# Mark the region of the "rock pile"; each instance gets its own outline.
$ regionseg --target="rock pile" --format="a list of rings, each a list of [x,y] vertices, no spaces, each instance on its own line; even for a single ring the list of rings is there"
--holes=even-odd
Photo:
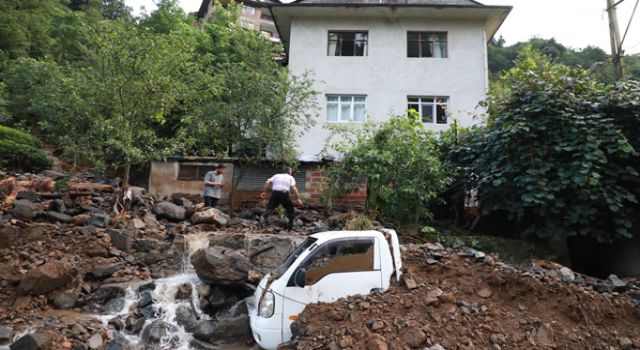
[[[209,245],[224,247],[217,250],[226,258],[235,258],[226,271],[217,266],[213,271],[203,272],[211,266],[211,248],[198,260],[193,260],[206,283],[198,287],[184,286],[178,299],[187,300],[195,293],[196,306],[212,315],[240,303],[244,297],[252,292],[246,285],[258,282],[261,274],[277,266],[293,247],[308,234],[332,228],[338,229],[344,226],[344,214],[325,219],[321,213],[313,210],[297,211],[295,231],[284,232],[286,225],[275,215],[270,216],[269,225],[257,229],[255,220],[264,211],[260,207],[241,210],[234,219],[219,209],[203,210],[202,205],[179,195],[168,198],[158,198],[148,195],[142,188],[132,187],[126,201],[130,210],[119,216],[119,181],[86,174],[71,176],[60,172],[46,171],[40,174],[7,174],[0,172],[0,346],[19,341],[16,346],[45,343],[44,348],[80,349],[93,348],[118,349],[126,340],[110,338],[111,334],[145,335],[151,343],[162,330],[172,330],[159,323],[145,332],[145,323],[152,323],[155,302],[147,290],[136,291],[136,307],[125,318],[109,320],[108,330],[90,314],[110,314],[120,311],[124,305],[128,287],[181,273],[188,255],[187,242],[202,231],[215,231]],[[190,307],[180,307],[176,312],[179,325],[199,334],[199,341],[209,341],[223,333],[235,334],[224,330],[231,323],[231,328],[245,334],[246,308],[236,307],[226,323],[207,328]],[[21,340],[15,338],[28,327],[34,330]]]
[[[296,336],[289,347],[298,349],[422,349],[640,349],[640,289],[633,283],[622,281],[613,276],[604,281],[577,274],[565,268],[547,270],[536,265],[518,268],[505,264],[490,256],[478,251],[445,249],[437,243],[421,246],[410,246],[402,253],[406,271],[402,284],[393,286],[387,293],[342,299],[332,304],[309,305],[292,328]]]

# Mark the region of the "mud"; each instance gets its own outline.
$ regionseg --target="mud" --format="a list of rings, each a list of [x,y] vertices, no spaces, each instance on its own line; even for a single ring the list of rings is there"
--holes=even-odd
[[[465,253],[448,249],[439,260],[431,258],[425,247],[413,247],[404,252],[403,259],[406,271],[403,284],[393,286],[387,293],[341,299],[337,303],[309,305],[304,311],[295,327],[299,334],[290,347],[298,349],[430,349],[475,349],[640,349],[640,302],[636,299],[638,290],[634,285],[624,293],[595,292],[587,277],[581,277],[569,283],[562,282],[556,271],[548,271],[538,268],[518,269],[502,263],[493,263],[493,258],[483,259],[467,257]]]

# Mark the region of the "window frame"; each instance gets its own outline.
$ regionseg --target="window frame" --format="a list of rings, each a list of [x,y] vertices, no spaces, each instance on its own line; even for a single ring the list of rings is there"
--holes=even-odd
[[[295,286],[294,279],[297,270],[306,266],[306,264],[324,249],[326,249],[333,244],[345,242],[361,242],[366,241],[371,243],[372,254],[371,269],[369,270],[362,270],[360,269],[326,273],[318,278],[314,283],[310,284],[304,283],[309,286],[317,284],[323,279],[328,276],[335,274],[365,272],[377,272],[381,271],[380,266],[376,266],[377,239],[374,237],[361,237],[357,238],[341,238],[328,241],[319,245],[312,250],[309,255],[305,257],[303,261],[300,262],[291,276],[287,284],[288,287]]]
[[[327,56],[334,57],[368,57],[369,41],[369,30],[328,30],[327,39]],[[354,55],[342,55],[342,46],[340,46],[341,55],[336,55],[335,52],[331,53],[331,34],[336,34],[340,35],[345,33],[364,34],[366,37],[364,41],[364,46],[363,55],[356,55],[356,42],[359,41],[354,38],[354,44],[353,49]],[[336,49],[341,41],[339,37],[336,43]]]
[[[418,109],[416,111],[420,116],[420,120],[423,124],[444,125],[449,125],[448,113],[450,102],[450,98],[447,96],[440,96],[436,95],[430,96],[421,96],[411,95],[407,97],[407,111],[414,109],[409,106],[414,105],[418,105]],[[423,116],[423,107],[428,104],[432,110],[432,119],[430,122],[424,121]],[[444,106],[444,122],[439,122],[437,113],[438,111],[438,106]],[[437,101],[444,100],[444,103]],[[411,101],[416,99],[418,101]]]
[[[246,15],[255,16],[258,8],[244,4],[241,6],[243,6],[242,13]],[[249,10],[250,9],[252,10]]]
[[[367,95],[361,94],[355,94],[351,95],[347,94],[325,94],[326,104],[326,122],[331,123],[352,123],[363,124],[367,122]],[[342,105],[346,104],[346,102],[342,102],[342,98],[346,98],[350,97],[349,105],[350,105],[349,111],[350,111],[348,119],[342,118]],[[355,110],[356,104],[363,106],[364,119],[361,121],[357,121],[354,119],[355,115]],[[336,120],[329,120],[329,104],[335,104],[337,108],[337,113]],[[329,97],[335,97],[339,100],[335,101],[329,101]],[[364,98],[364,101],[355,101],[355,98]]]
[[[407,58],[427,58],[444,59],[449,58],[449,39],[448,32],[444,31],[407,31],[406,42],[406,50]],[[422,56],[422,49],[421,43],[426,42],[430,42],[426,40],[421,40],[422,35],[445,35],[445,48],[444,57],[435,57],[434,55],[436,47],[435,43],[443,41],[431,41],[430,43],[432,56]],[[418,56],[410,56],[410,44],[409,35],[411,34],[419,34],[418,45]]]
[[[205,176],[207,172],[215,170],[215,163],[188,162],[178,162],[178,174],[176,178],[177,181],[203,181]],[[193,169],[194,175],[192,176],[186,170],[189,169]]]

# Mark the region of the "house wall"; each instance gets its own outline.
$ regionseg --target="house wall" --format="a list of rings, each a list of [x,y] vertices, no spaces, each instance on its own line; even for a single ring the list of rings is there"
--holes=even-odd
[[[306,167],[306,181],[305,185],[306,191],[305,195],[306,195],[305,201],[311,204],[323,204],[322,197],[327,187],[328,179],[326,175],[318,165],[310,163]],[[357,192],[351,193],[343,197],[333,199],[338,203],[353,204],[363,204],[366,200],[366,187],[363,185]]]
[[[175,193],[202,195],[204,187],[203,181],[182,181],[178,179],[180,164],[179,160],[169,160],[165,161],[158,161],[152,162],[149,180],[149,193],[162,197],[166,196],[169,197]],[[321,197],[327,185],[327,179],[325,175],[321,170],[318,164],[309,163],[301,165],[305,171],[305,177],[304,190],[301,195],[305,203],[315,205],[322,204]],[[238,191],[234,196],[234,205],[239,206],[246,202],[253,203],[258,202],[261,191]],[[225,204],[229,197],[232,184],[234,165],[231,163],[224,163],[226,167],[223,174],[225,185],[223,189],[223,194],[222,203]],[[363,204],[366,198],[366,194],[363,187],[361,191],[336,199],[336,202],[342,203]],[[265,173],[265,180],[269,177],[273,175],[272,173]]]
[[[332,134],[326,127],[326,94],[366,95],[366,109],[369,121],[385,121],[392,114],[406,114],[408,96],[449,96],[448,110],[464,127],[478,122],[472,118],[474,113],[484,111],[476,109],[478,102],[484,98],[487,90],[486,41],[483,21],[477,20],[464,20],[381,18],[362,17],[358,18],[297,17],[292,19],[289,55],[289,68],[295,74],[311,71],[315,80],[315,88],[318,92],[319,121],[311,130],[298,139],[301,159],[308,159],[320,154],[325,140]],[[448,32],[448,58],[407,58],[407,31]],[[327,55],[328,30],[368,30],[368,55],[363,57],[339,57]],[[424,124],[427,128],[437,131],[446,129],[450,125],[440,124]]]
[[[168,160],[166,161],[155,161],[151,163],[151,167],[149,179],[149,193],[160,196],[170,196],[175,193],[181,193],[198,195],[202,195],[204,188],[203,179],[198,181],[184,181],[178,180],[180,162],[176,160]],[[228,198],[230,193],[233,171],[234,167],[232,163],[224,163],[226,167],[223,174],[225,186],[223,188],[223,198]]]
[[[268,8],[263,7],[259,7],[254,4],[246,3],[242,5],[246,7],[251,7],[255,9],[255,13],[251,14],[247,13],[243,10],[240,15],[240,22],[242,23],[245,21],[249,22],[253,24],[253,28],[250,29],[261,31],[267,31],[271,33],[270,37],[279,41],[277,30],[273,21],[270,17],[263,17],[262,15],[263,11],[267,16],[270,16],[270,12]]]

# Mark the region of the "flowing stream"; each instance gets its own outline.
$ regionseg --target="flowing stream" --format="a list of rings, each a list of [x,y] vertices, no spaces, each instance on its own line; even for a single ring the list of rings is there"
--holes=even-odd
[[[177,312],[179,308],[190,308],[199,320],[212,318],[199,308],[198,287],[201,283],[190,262],[190,256],[200,249],[208,247],[210,235],[206,232],[197,234],[185,236],[185,246],[182,273],[169,277],[154,280],[155,288],[150,289],[152,298],[155,315],[146,319],[143,329],[155,321],[160,320],[168,325],[166,333],[159,344],[154,344],[153,349],[164,350],[182,350],[195,349],[191,344],[194,336],[176,321]],[[126,318],[139,299],[140,295],[137,291],[139,284],[128,286],[124,301],[124,305],[119,312],[113,314],[97,316],[107,328],[108,321],[116,317]],[[122,332],[119,340],[125,340],[124,348],[136,349],[149,348],[142,338],[143,331],[138,335],[132,335]],[[187,283],[191,285],[191,294],[190,299],[176,300],[176,295],[179,287]],[[229,344],[206,347],[209,349],[234,350],[250,349],[245,344]],[[231,314],[244,301],[240,301],[227,312],[218,314],[217,319],[224,318],[226,314]]]

